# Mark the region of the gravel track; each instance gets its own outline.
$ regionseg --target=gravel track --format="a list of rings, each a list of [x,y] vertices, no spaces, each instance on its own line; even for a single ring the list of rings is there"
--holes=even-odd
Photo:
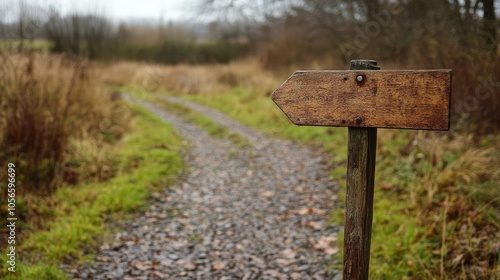
[[[184,138],[190,142],[190,149],[184,157],[187,168],[183,179],[166,189],[163,194],[154,196],[146,212],[134,220],[119,224],[123,231],[116,234],[113,242],[102,246],[92,265],[65,268],[71,278],[78,279],[325,279],[339,278],[336,272],[326,270],[338,250],[336,243],[338,227],[327,225],[327,214],[336,204],[336,184],[329,179],[327,162],[323,151],[283,140],[272,138],[241,124],[214,110],[198,104],[172,97],[167,100],[188,107],[212,119],[220,125],[248,139],[251,145],[247,147],[238,147],[229,141],[213,138],[199,127],[157,107],[152,104],[127,97],[130,101],[144,106],[175,127]]]

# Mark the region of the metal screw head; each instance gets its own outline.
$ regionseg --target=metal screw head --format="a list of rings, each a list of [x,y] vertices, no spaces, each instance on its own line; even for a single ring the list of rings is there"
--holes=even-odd
[[[362,82],[364,78],[362,75],[358,75],[356,78],[357,82]]]

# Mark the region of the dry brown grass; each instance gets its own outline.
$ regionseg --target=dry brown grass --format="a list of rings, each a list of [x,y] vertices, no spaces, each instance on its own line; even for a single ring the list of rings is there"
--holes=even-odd
[[[285,76],[277,78],[275,73],[262,69],[258,61],[254,59],[237,60],[227,64],[201,65],[177,65],[173,66],[163,65],[157,65],[135,62],[120,62],[112,64],[101,65],[101,74],[102,82],[108,85],[115,86],[123,86],[139,88],[143,89],[149,92],[156,92],[163,91],[188,94],[205,94],[226,92],[237,87],[248,89],[263,91],[269,94],[276,86],[277,81]]]
[[[127,116],[117,98],[100,90],[93,78],[94,74],[87,61],[73,57],[49,55],[41,53],[16,53],[4,51],[0,55],[0,102],[2,109],[0,113],[0,124],[2,153],[0,159],[4,162],[14,162],[18,169],[18,184],[23,190],[35,193],[49,193],[62,182],[77,183],[90,177],[99,178],[108,177],[105,157],[106,145],[123,134],[127,121]]]

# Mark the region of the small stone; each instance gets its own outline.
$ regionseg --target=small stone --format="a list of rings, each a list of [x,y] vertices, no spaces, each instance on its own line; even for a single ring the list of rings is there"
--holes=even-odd
[[[342,280],[342,276],[339,272],[338,274],[336,274],[332,280]]]
[[[179,259],[179,256],[175,254],[169,254],[167,257],[172,260],[174,260],[174,261]]]
[[[301,271],[305,271],[309,270],[310,267],[307,265],[303,265],[299,267],[298,270]]]

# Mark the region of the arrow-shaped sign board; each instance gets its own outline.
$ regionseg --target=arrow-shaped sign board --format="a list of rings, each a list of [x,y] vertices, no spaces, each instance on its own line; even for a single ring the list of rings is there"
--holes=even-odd
[[[295,125],[335,126],[340,127],[369,127],[437,130],[449,130],[451,90],[451,70],[350,70],[348,71],[297,71],[276,90],[272,95],[273,100]]]

